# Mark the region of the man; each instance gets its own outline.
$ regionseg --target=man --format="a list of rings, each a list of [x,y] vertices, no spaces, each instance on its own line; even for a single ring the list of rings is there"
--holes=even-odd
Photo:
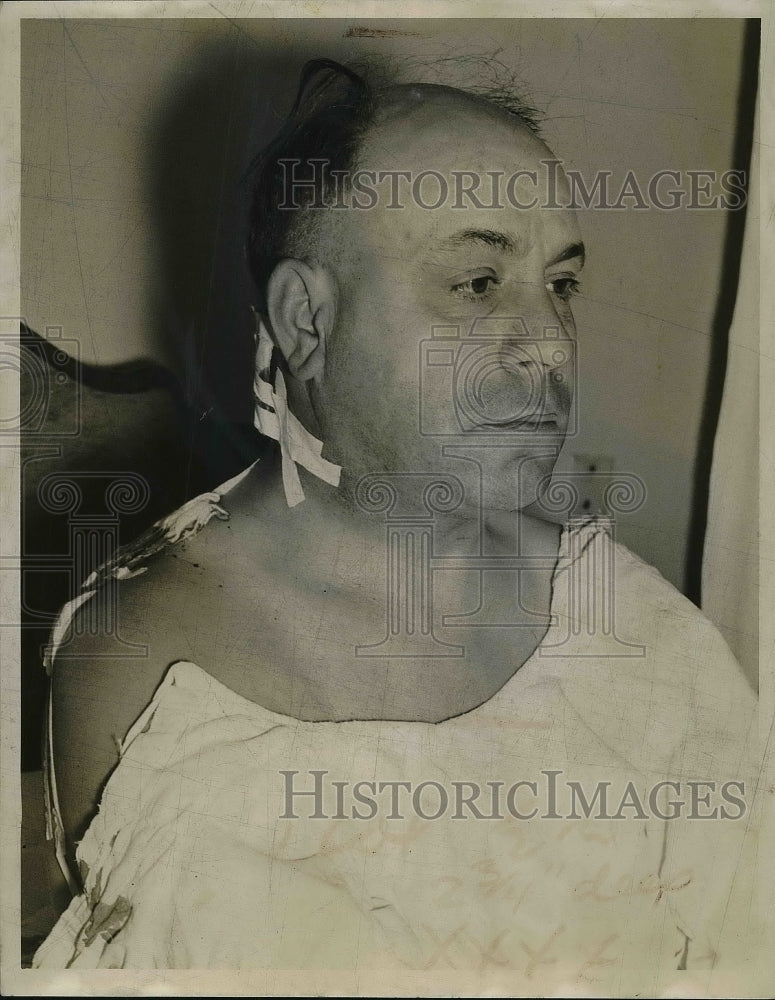
[[[250,255],[259,293],[256,421],[280,446],[235,482],[184,507],[96,580],[119,578],[120,641],[148,649],[140,659],[83,623],[114,591],[94,582],[54,633],[51,805],[63,852],[77,851],[83,883],[36,959],[40,965],[299,968],[349,971],[455,969],[508,989],[527,988],[539,969],[542,983],[656,988],[684,968],[709,969],[729,950],[729,889],[744,841],[753,697],[715,629],[654,571],[617,546],[597,521],[565,529],[540,515],[546,483],[572,418],[576,335],[570,303],[585,253],[562,173],[524,110],[453,89],[419,84],[372,88],[353,71],[321,60],[308,68],[289,119],[256,164]],[[459,177],[509,177],[507,199],[436,199],[414,181],[422,175],[452,190]]]

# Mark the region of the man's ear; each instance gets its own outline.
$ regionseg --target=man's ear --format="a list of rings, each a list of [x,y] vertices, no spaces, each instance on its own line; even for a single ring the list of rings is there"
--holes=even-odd
[[[268,316],[277,345],[285,358],[292,375],[302,382],[323,375],[327,342],[333,328],[336,311],[336,284],[329,271],[317,264],[311,265],[296,259],[284,259],[277,264],[268,281],[266,297]]]

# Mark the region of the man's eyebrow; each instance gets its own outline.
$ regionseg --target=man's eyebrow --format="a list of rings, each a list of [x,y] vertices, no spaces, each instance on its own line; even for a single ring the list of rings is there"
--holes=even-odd
[[[582,266],[585,260],[585,246],[580,241],[569,245],[553,258],[547,262],[546,267],[551,267],[562,262],[579,257],[581,258]]]
[[[442,240],[440,244],[441,248],[455,248],[471,244],[481,244],[499,249],[505,252],[514,253],[518,251],[518,246],[512,238],[504,233],[491,230],[468,229],[460,231]]]

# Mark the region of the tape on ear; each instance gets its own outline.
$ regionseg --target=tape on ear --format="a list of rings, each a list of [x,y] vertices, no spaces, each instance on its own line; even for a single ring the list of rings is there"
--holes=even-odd
[[[256,367],[254,381],[254,425],[264,435],[278,441],[281,450],[283,486],[288,506],[293,507],[306,498],[299,477],[297,465],[301,465],[314,475],[333,486],[339,486],[341,467],[323,459],[321,455],[323,443],[308,431],[288,408],[286,386],[282,370],[277,366],[272,380],[272,357],[274,345],[260,317],[254,312],[256,323]]]

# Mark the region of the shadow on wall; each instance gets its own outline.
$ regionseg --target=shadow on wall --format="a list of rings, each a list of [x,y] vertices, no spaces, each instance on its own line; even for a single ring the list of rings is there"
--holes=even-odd
[[[235,31],[228,43],[206,43],[188,65],[181,86],[165,98],[149,128],[152,139],[148,169],[153,230],[161,265],[155,277],[156,335],[178,362],[190,403],[203,414],[213,409],[236,422],[251,422],[254,355],[251,304],[253,300],[252,283],[244,254],[250,194],[246,171],[254,153],[273,135],[289,107],[288,81],[298,75],[286,59],[274,60],[241,32]],[[298,56],[299,69],[308,56]]]

